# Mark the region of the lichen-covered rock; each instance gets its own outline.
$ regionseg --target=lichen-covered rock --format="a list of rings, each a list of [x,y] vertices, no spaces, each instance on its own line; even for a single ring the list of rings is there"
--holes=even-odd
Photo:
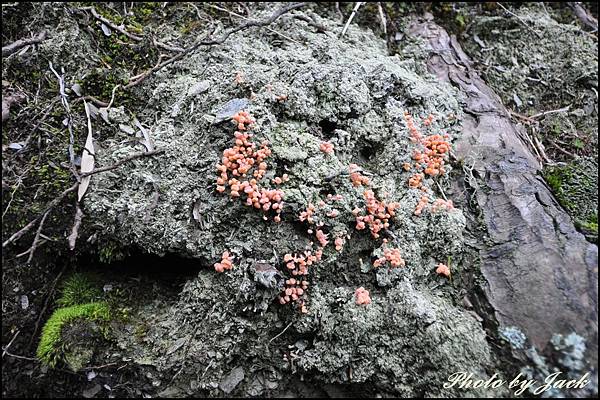
[[[139,304],[133,319],[148,328],[142,340],[131,333],[137,330],[131,324],[115,334],[124,356],[139,364],[154,366],[162,376],[172,376],[166,385],[169,394],[274,394],[290,375],[314,373],[315,379],[328,383],[372,383],[378,392],[393,395],[487,395],[487,390],[464,393],[443,391],[443,382],[459,369],[486,380],[496,367],[480,323],[451,299],[451,291],[435,289],[451,283],[435,274],[435,264],[452,259],[453,273],[459,273],[463,255],[465,218],[459,209],[414,213],[423,192],[407,184],[412,173],[402,166],[413,161],[414,146],[405,121],[405,112],[412,115],[425,136],[442,132],[454,137],[460,135],[460,95],[449,85],[439,83],[411,58],[387,55],[384,40],[352,26],[341,41],[337,35],[342,27],[328,20],[319,21],[329,29],[320,34],[302,21],[282,17],[277,26],[301,44],[276,42],[252,30],[233,35],[226,45],[205,48],[156,74],[145,83],[151,113],[135,116],[148,127],[155,148],[166,150],[164,154],[131,162],[115,170],[94,176],[84,202],[87,219],[101,231],[100,244],[109,241],[159,255],[173,253],[198,260],[206,268],[186,284],[176,304]],[[286,173],[290,179],[277,187],[285,193],[281,224],[263,218],[263,213],[215,190],[216,168],[224,150],[232,143],[235,126],[228,119],[243,108],[257,120],[252,130],[257,143],[267,139],[272,150],[264,180],[266,188],[275,188],[272,179]],[[289,274],[283,260],[284,254],[302,251],[316,241],[298,216],[308,205],[322,203],[316,211],[331,244],[324,247],[322,261],[309,268],[306,315],[276,301]],[[356,229],[355,208],[365,209],[365,186],[355,187],[349,177],[349,164],[359,165],[378,201],[399,203],[385,234],[387,245],[399,250],[406,263],[402,268],[372,267],[372,258],[382,251],[382,238]],[[128,121],[113,120],[114,137],[100,141],[96,163],[103,166],[145,148],[117,128]],[[432,200],[443,197],[450,165],[446,165],[446,175],[436,178],[424,177],[424,190]],[[233,256],[234,269],[217,274],[212,267],[226,250]],[[354,290],[362,285],[371,291],[372,304],[355,305]],[[324,153],[319,146],[325,140],[333,145],[333,153]],[[343,249],[334,250],[333,237],[344,237]],[[429,126],[421,122],[430,115],[435,117]],[[260,376],[262,384],[249,377]]]

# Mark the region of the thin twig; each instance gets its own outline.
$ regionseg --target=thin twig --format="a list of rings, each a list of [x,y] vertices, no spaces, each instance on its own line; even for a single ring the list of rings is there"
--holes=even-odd
[[[51,62],[49,62],[49,67],[54,74],[57,78],[59,82],[59,92],[61,97],[61,101],[66,113],[67,117],[67,125],[69,133],[69,146],[68,146],[70,162],[71,169],[74,175],[77,176],[77,173],[74,166],[74,136],[73,131],[71,110],[68,101],[68,97],[65,92],[64,69],[61,70],[63,75],[59,75],[53,67]]]
[[[32,38],[28,39],[21,39],[14,42],[6,46],[2,47],[2,57],[6,57],[14,53],[20,49],[26,46],[33,44],[37,44],[41,42],[46,39],[47,33],[46,31],[42,31],[37,35]]]
[[[20,330],[17,330],[17,331],[13,337],[10,341],[3,349],[2,358],[4,358],[4,356],[7,352],[7,351],[10,347],[19,334],[20,332]]]
[[[564,154],[574,159],[580,158],[575,154],[570,152],[565,149],[557,144],[556,142],[550,139],[548,139],[552,146]]]
[[[241,18],[245,20],[249,20],[250,19],[246,17],[221,7],[214,5],[210,3],[202,3],[212,8],[225,12],[229,13],[231,15]],[[295,43],[300,44],[299,42],[295,40],[290,37],[272,29],[273,28],[266,27],[266,29],[282,37]]]
[[[106,112],[108,113],[114,101],[115,95],[116,90],[122,85],[118,84],[113,87],[111,95],[111,99],[106,108]]]
[[[505,7],[499,2],[495,3],[507,12],[507,13],[516,18],[529,30],[533,33],[539,38],[543,37],[542,36],[539,32],[536,31],[527,24],[521,17],[514,13],[509,10]]]
[[[141,37],[130,33],[122,27],[115,25],[114,23],[98,14],[96,10],[93,6],[88,7],[83,7],[79,10],[87,10],[91,11],[92,15],[97,19],[106,25],[121,33],[131,39],[137,41],[141,41],[144,39]]]
[[[437,180],[434,180],[436,184],[439,189],[441,194],[445,201],[449,201],[448,200],[441,186]]]
[[[343,29],[340,35],[340,38],[343,37],[347,30],[351,22],[355,16],[359,8],[362,6],[363,2],[357,2],[352,12]]]
[[[163,149],[158,149],[158,150],[136,153],[128,157],[122,159],[118,161],[114,164],[109,166],[95,169],[93,171],[80,175],[83,177],[89,176],[98,173],[109,171],[115,169],[124,164],[128,162],[139,158],[156,155],[164,153],[166,151]]]
[[[533,119],[534,119],[547,115],[551,114],[556,113],[568,112],[571,106],[569,104],[569,106],[562,108],[554,110],[544,111],[546,112],[541,112],[537,114],[533,115],[528,118]]]
[[[268,344],[272,343],[273,341],[285,333],[290,326],[295,322],[293,321],[292,321],[278,334],[276,336],[269,340]]]
[[[108,103],[105,102],[100,100],[93,96],[89,95],[84,95],[86,96],[79,97],[74,100],[75,101],[89,101],[95,104],[96,106],[101,107],[107,107]]]
[[[34,253],[39,244],[40,237],[41,231],[43,228],[45,221],[51,210],[47,210],[43,215],[40,222],[35,236],[30,249],[29,252],[29,256],[27,260],[26,264],[30,264],[33,258]]]
[[[7,352],[5,354],[10,357],[31,361],[37,361],[37,359],[36,358],[23,356],[17,355]]]

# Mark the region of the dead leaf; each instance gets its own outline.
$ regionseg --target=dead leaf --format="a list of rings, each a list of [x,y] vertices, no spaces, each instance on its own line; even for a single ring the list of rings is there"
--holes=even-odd
[[[148,130],[145,129],[137,119],[138,118],[134,118],[134,123],[136,126],[141,132],[143,136],[143,140],[140,142],[146,147],[147,151],[153,151],[154,149]]]
[[[90,172],[94,170],[95,157],[93,145],[92,127],[90,117],[90,111],[87,103],[84,103],[88,120],[88,134],[85,145],[82,155],[81,160],[81,166],[80,170],[81,174]],[[81,201],[87,190],[90,182],[91,176],[87,176],[82,178],[78,190],[78,201]]]
[[[111,36],[112,32],[112,31],[109,27],[102,23],[101,26],[101,28],[105,36]]]

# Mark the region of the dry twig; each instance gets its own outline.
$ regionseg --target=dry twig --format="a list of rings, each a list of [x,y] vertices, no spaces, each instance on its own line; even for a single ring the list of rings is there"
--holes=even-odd
[[[41,231],[43,228],[46,219],[51,210],[47,210],[43,215],[40,222],[35,236],[31,246],[29,250],[29,256],[26,263],[30,264],[33,258],[34,253],[39,244]]]

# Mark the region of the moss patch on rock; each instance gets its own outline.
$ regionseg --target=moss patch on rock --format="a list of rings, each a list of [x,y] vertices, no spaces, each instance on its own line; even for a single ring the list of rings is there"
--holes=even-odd
[[[37,350],[36,355],[43,363],[53,367],[60,361],[64,360],[63,355],[63,351],[65,344],[62,339],[62,333],[65,326],[80,319],[84,319],[90,321],[108,321],[110,318],[110,311],[106,303],[100,302],[91,303],[76,305],[57,309],[52,315],[43,327],[41,338]]]

